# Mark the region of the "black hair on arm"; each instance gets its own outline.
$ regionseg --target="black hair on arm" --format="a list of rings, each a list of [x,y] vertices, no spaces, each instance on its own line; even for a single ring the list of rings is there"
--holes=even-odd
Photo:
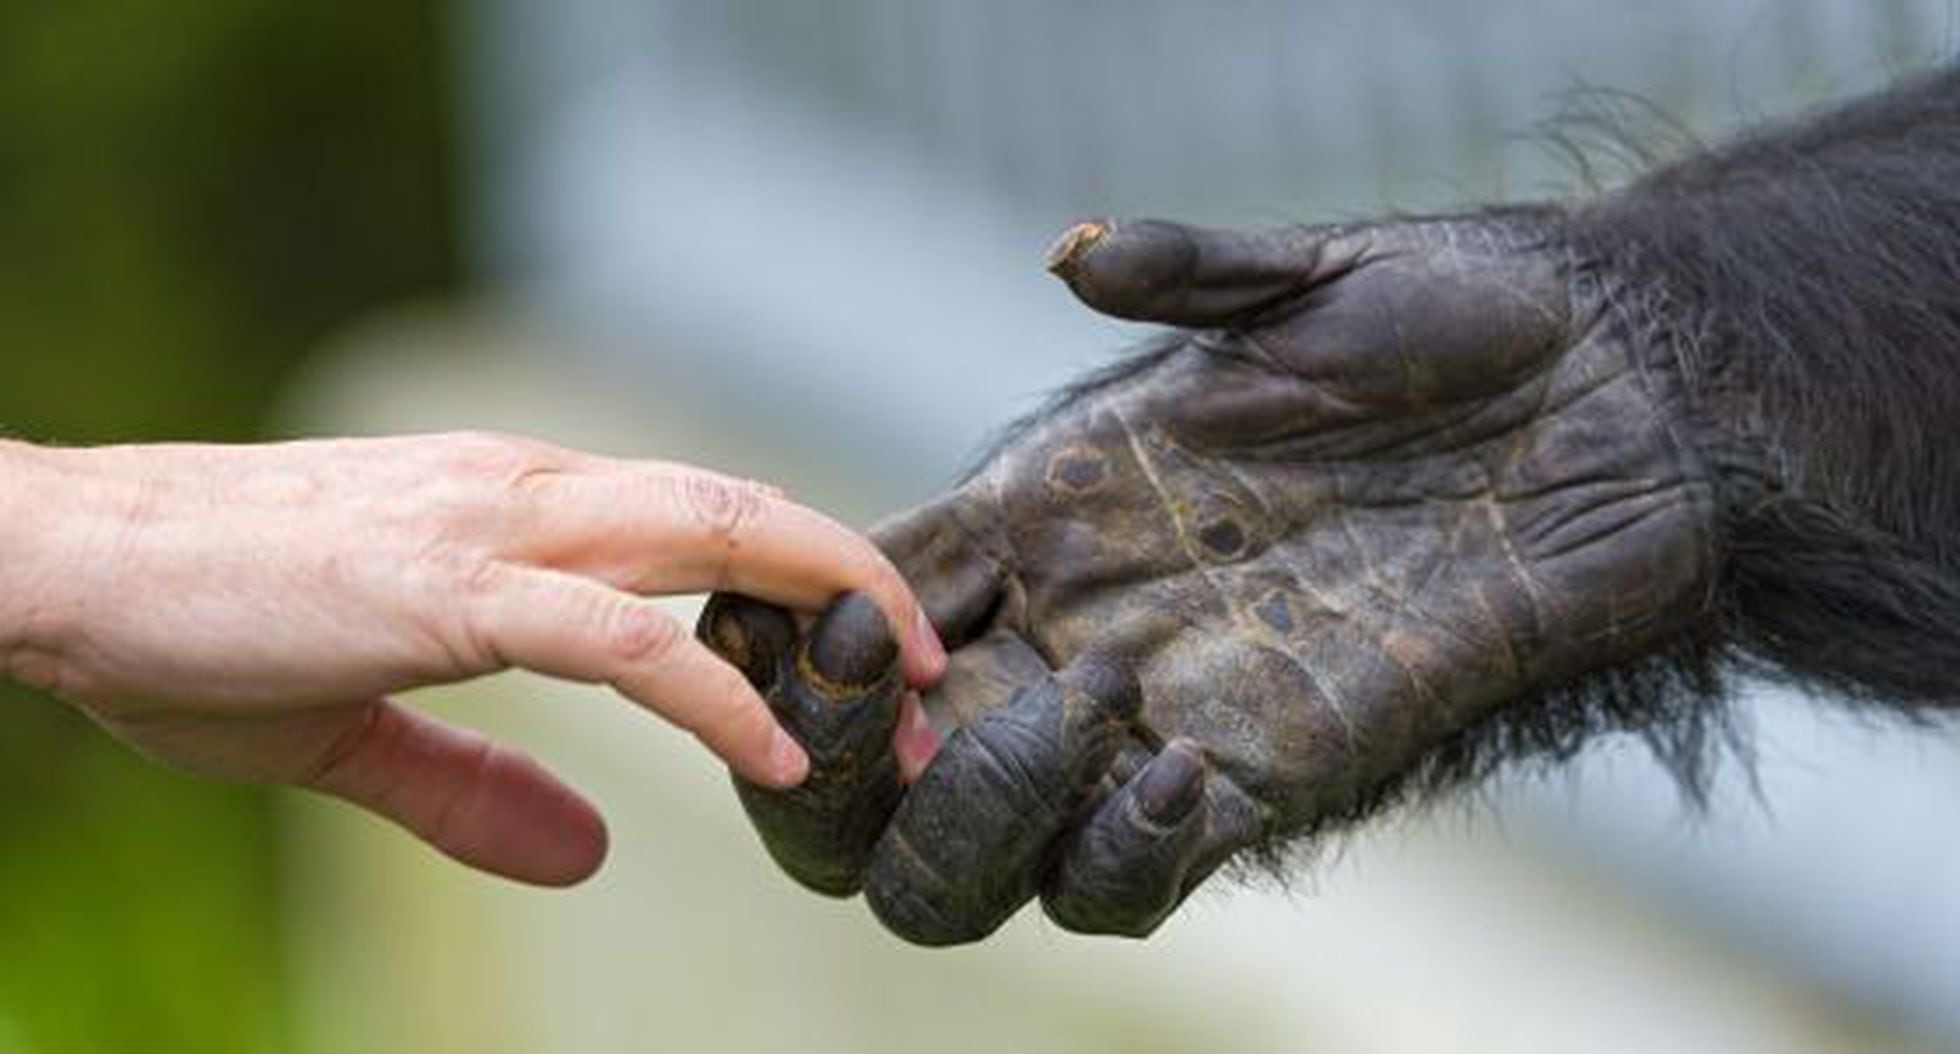
[[[1658,653],[1517,699],[1424,753],[1413,769],[1370,789],[1289,843],[1346,826],[1401,801],[1428,801],[1515,764],[1548,765],[1569,760],[1604,733],[1640,737],[1695,807],[1706,805],[1715,764],[1725,753],[1749,757],[1731,702],[1739,673],[1921,720],[1960,704],[1960,69],[1950,69],[1656,168],[1625,189],[1569,207],[1552,236],[1570,249],[1576,279],[1600,283],[1612,306],[1607,320],[1669,376],[1680,400],[1685,441],[1715,476],[1721,507],[1719,573],[1702,619]],[[1651,158],[1616,120],[1591,127],[1592,137],[1619,142],[1617,160]],[[1282,874],[1283,844],[1251,855],[1252,873]],[[1673,149],[1692,140],[1676,128],[1668,135]]]
[[[1672,362],[1683,384],[1690,440],[1716,474],[1722,499],[1724,560],[1714,628],[1729,655],[1755,671],[1843,696],[1905,709],[1951,706],[1960,699],[1960,70],[1951,69],[1789,126],[1766,130],[1650,174],[1622,192],[1574,212],[1570,231],[1580,256],[1623,295],[1615,321]]]
[[[1290,851],[1402,801],[1429,801],[1511,766],[1563,763],[1605,733],[1640,737],[1694,806],[1706,805],[1715,763],[1725,753],[1749,755],[1731,704],[1737,674],[1748,674],[1917,718],[1960,705],[1960,69],[1951,69],[1829,111],[1761,130],[1655,169],[1623,189],[1558,209],[1534,210],[1572,257],[1575,279],[1599,284],[1611,302],[1608,319],[1677,389],[1684,440],[1715,476],[1721,507],[1719,571],[1701,620],[1657,653],[1516,699],[1423,753],[1412,769],[1359,793],[1312,824],[1247,853],[1240,874],[1284,876]],[[1183,343],[1175,334],[1086,377],[1004,432],[1003,443],[1074,400],[1149,368]],[[1614,166],[1658,156],[1611,118],[1559,143],[1586,156],[1580,138],[1602,141]],[[1666,152],[1694,142],[1679,125],[1664,127]]]

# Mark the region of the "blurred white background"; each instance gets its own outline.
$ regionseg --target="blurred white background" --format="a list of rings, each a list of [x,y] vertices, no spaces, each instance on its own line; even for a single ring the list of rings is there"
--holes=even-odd
[[[1544,196],[1573,182],[1533,133],[1582,84],[1646,95],[1705,135],[1872,87],[1953,53],[1956,12],[1951,0],[1663,0],[1649,4],[1304,0],[831,0],[477,0],[459,4],[481,302],[407,308],[348,334],[293,393],[286,419],[295,432],[498,427],[628,454],[688,459],[771,479],[861,525],[932,493],[991,429],[1141,334],[1081,311],[1038,266],[1047,238],[1079,216],[1109,212],[1249,225]],[[706,754],[602,693],[511,677],[421,701],[532,747],[607,805],[616,852],[600,881],[565,894],[512,890],[466,874],[358,817],[297,802],[288,850],[308,1034],[316,1050],[640,1051],[1884,1051],[1960,1048],[1960,848],[1950,834],[1960,763],[1952,731],[1881,726],[1769,692],[1751,699],[1759,792],[1731,765],[1709,820],[1692,821],[1637,746],[1609,742],[1564,773],[1509,782],[1470,807],[1376,827],[1323,859],[1292,892],[1209,890],[1147,944],[1080,940],[1027,915],[980,948],[928,953],[886,938],[860,905],[817,900],[773,872]]]

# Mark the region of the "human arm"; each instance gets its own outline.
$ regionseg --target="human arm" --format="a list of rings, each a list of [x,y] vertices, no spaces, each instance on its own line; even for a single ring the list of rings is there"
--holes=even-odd
[[[676,464],[606,458],[507,436],[447,435],[236,446],[0,447],[0,509],[8,513],[0,562],[0,654],[6,674],[75,704],[111,733],[166,764],[221,778],[296,784],[329,793],[391,818],[456,858],[512,877],[553,884],[579,880],[598,866],[606,839],[596,811],[526,756],[388,701],[389,694],[514,667],[602,684],[694,734],[744,776],[775,787],[800,780],[808,762],[745,681],[647,596],[735,587],[798,609],[817,609],[841,592],[864,590],[903,628],[906,676],[924,684],[942,661],[908,590],[885,558],[852,532],[764,486]]]

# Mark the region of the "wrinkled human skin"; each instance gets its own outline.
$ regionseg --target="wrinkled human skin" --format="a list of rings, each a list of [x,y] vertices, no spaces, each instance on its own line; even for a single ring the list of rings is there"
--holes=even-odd
[[[1677,381],[1608,322],[1605,288],[1570,265],[1549,211],[1414,223],[1239,233],[1152,222],[1084,224],[1063,237],[1050,264],[1086,304],[1115,316],[1181,327],[1173,343],[1083,387],[1018,432],[958,489],[875,532],[953,649],[950,671],[925,704],[951,736],[913,787],[852,798],[877,816],[816,826],[785,824],[746,800],[771,848],[846,862],[881,920],[906,940],[941,945],[983,938],[1035,895],[1058,924],[1082,932],[1146,935],[1229,856],[1348,814],[1442,743],[1512,702],[1657,649],[1702,613],[1714,573],[1714,502],[1707,474],[1675,434]],[[853,766],[889,748],[871,736]],[[807,743],[813,725],[784,718]]]

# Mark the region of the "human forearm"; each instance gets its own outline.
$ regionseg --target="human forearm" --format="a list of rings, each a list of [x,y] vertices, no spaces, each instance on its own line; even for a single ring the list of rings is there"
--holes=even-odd
[[[568,883],[592,872],[605,848],[597,813],[526,757],[392,703],[388,694],[514,667],[608,685],[698,736],[748,778],[770,785],[797,781],[807,763],[739,673],[696,643],[650,596],[740,581],[793,607],[814,610],[844,592],[862,592],[893,628],[914,684],[930,682],[942,660],[908,591],[889,563],[855,533],[761,485],[671,463],[609,459],[515,437],[455,435],[237,446],[116,446],[64,451],[0,443],[0,672],[51,691],[145,754],[180,768],[225,778],[300,784],[389,816],[462,861],[533,882]]]
[[[59,637],[62,575],[57,572],[63,548],[72,543],[77,530],[72,489],[66,486],[60,453],[13,440],[0,440],[0,675],[46,688],[54,678],[53,652]]]

